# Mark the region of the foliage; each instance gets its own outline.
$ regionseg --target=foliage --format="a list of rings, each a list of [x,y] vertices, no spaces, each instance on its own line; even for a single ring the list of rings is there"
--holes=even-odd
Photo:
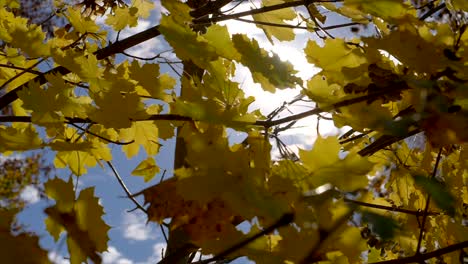
[[[38,21],[25,19],[19,1],[0,1],[0,38],[2,45],[0,60],[1,109],[9,107],[10,112],[0,116],[0,150],[5,154],[41,149],[54,153],[56,168],[68,168],[76,178],[86,173],[89,167],[109,164],[131,200],[153,221],[163,224],[164,219],[170,219],[168,248],[162,263],[183,263],[197,250],[214,256],[202,263],[246,257],[258,263],[357,263],[364,262],[407,263],[427,260],[454,263],[466,254],[468,188],[468,59],[467,6],[464,0],[409,1],[391,0],[298,1],[288,0],[263,1],[261,6],[244,12],[237,11],[238,1],[160,1],[165,10],[159,25],[122,40],[107,41],[105,28],[117,31],[138,25],[141,18],[148,18],[155,4],[147,0],[119,1],[86,1],[76,4],[66,1],[54,1],[54,15],[66,21],[47,36]],[[45,210],[47,231],[56,241],[62,232],[66,232],[71,264],[100,260],[107,248],[109,226],[102,220],[105,209],[100,205],[92,187],[75,194],[76,187],[71,179],[49,178],[44,181],[43,195],[56,202]],[[265,50],[256,38],[242,34],[229,34],[229,27],[217,24],[232,19],[255,24],[272,44],[297,38],[299,30],[317,33],[318,39],[308,40],[303,50],[306,60],[321,70],[307,81],[299,78],[292,62],[283,61],[275,52]],[[300,88],[299,98],[311,99],[311,110],[282,117],[284,106],[266,117],[249,106],[257,99],[246,96],[239,83],[231,81],[239,64],[250,70],[253,80],[269,93],[286,88]],[[162,140],[176,137],[174,176],[132,195],[112,165],[113,155],[110,147],[118,146],[128,158],[134,158],[142,149],[147,156],[131,173],[148,181],[161,171],[154,158],[159,152]],[[318,137],[312,149],[276,158],[271,156],[273,142],[281,142],[280,135],[300,119],[313,115],[332,119],[336,126],[347,132],[339,136]],[[28,248],[26,263],[47,263],[44,251],[37,245],[37,238],[29,234],[14,234],[12,225],[16,209],[1,210],[1,250],[7,261],[21,258],[13,244],[21,244]],[[159,55],[153,58],[119,57],[129,48],[155,37],[165,38],[183,67],[183,73],[165,74],[160,65],[177,63]],[[29,163],[13,163],[1,170],[1,195],[13,200],[35,172]],[[227,128],[243,132],[246,137],[242,143],[232,144],[227,137]],[[244,220],[252,225],[246,235],[236,227]],[[335,35],[333,28],[351,27],[347,35]],[[347,22],[341,25],[330,24],[338,15]],[[142,194],[147,207],[143,207],[133,198]],[[96,22],[96,16],[103,16],[106,27]],[[425,139],[421,145],[410,144],[417,138]]]
[[[21,193],[28,187],[33,187],[38,188],[42,178],[47,178],[51,170],[49,166],[44,166],[44,162],[40,154],[24,158],[18,157],[6,158],[1,162],[0,173],[1,176],[0,181],[0,195],[1,205],[3,208],[16,209],[24,208],[24,202],[21,198]]]

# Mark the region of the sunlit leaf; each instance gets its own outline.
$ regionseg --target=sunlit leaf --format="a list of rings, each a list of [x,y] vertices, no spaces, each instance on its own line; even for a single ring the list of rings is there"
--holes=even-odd
[[[261,84],[263,89],[270,92],[274,92],[276,88],[282,89],[294,87],[296,83],[298,83],[300,79],[294,76],[296,72],[291,63],[282,61],[277,54],[273,53],[271,57],[267,51],[261,48],[255,39],[250,40],[246,35],[234,34],[232,40],[236,49],[241,53],[241,63],[248,67],[250,69],[254,81]]]
[[[155,158],[149,157],[148,158],[142,161],[132,172],[133,175],[142,176],[144,177],[145,182],[150,180],[159,172],[159,168],[156,164],[156,163],[154,159]]]
[[[258,22],[265,22],[284,25],[285,21],[292,20],[297,17],[295,13],[291,8],[285,8],[270,12],[267,14],[256,14],[252,15],[253,19]],[[269,25],[256,24],[256,26],[262,29],[270,42],[273,44],[273,37],[281,41],[289,41],[294,40],[295,36],[292,28],[281,27],[277,27]],[[267,1],[263,1],[263,6],[269,6],[276,5],[286,2],[282,0],[269,0]]]

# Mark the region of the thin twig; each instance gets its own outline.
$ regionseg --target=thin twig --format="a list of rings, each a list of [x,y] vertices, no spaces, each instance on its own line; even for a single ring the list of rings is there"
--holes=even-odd
[[[77,125],[73,123],[68,123],[71,125],[80,130],[81,130],[86,133],[96,137],[105,141],[109,143],[115,144],[118,145],[127,145],[132,143],[136,141],[134,140],[132,140],[128,142],[124,142],[114,141],[110,139],[108,139],[102,136],[96,134],[90,131],[89,132],[89,127],[88,129],[84,129]]]
[[[468,247],[468,241],[465,241],[458,243],[430,252],[402,258],[385,261],[371,263],[374,264],[399,264],[416,263],[420,263],[425,261],[426,260],[447,254],[458,250],[463,249]]]
[[[419,235],[418,242],[415,255],[417,255],[421,254],[420,251],[421,246],[424,233],[424,231],[426,220],[428,215],[428,211],[430,203],[431,195],[429,194],[428,193],[425,206],[422,217],[421,226]],[[434,178],[437,172],[438,167],[441,157],[442,149],[441,147],[438,153],[431,178]]]
[[[24,74],[31,71],[32,69],[44,61],[45,61],[45,59],[41,59],[29,67],[25,69],[21,72],[9,79],[1,85],[0,90],[4,89],[6,86]],[[1,103],[1,99],[9,94],[11,92],[9,92],[0,98],[0,105]],[[44,73],[40,73],[36,78],[32,79],[34,80],[38,77],[41,76],[43,76]],[[0,107],[0,109],[3,109],[5,107]],[[26,86],[25,84],[21,86]],[[27,85],[29,83],[28,81]]]
[[[136,200],[123,181],[121,177],[118,172],[110,161],[106,161],[106,162],[113,172],[116,178],[121,186],[124,190],[128,198],[135,204],[137,208],[141,210],[146,214],[148,214],[147,210],[137,201]]]
[[[0,64],[0,67],[13,69],[20,70],[30,73],[38,75],[42,74],[42,72],[38,71],[28,68],[21,67],[13,65],[5,64]]]
[[[442,3],[436,7],[432,9],[431,9],[420,17],[419,19],[420,21],[424,21],[424,20],[432,15],[437,12],[441,10],[446,7],[445,1],[444,3]]]
[[[243,22],[261,25],[276,27],[288,28],[295,29],[301,29],[317,31],[318,30],[325,30],[336,29],[344,27],[352,26],[357,25],[361,25],[361,23],[354,22],[335,25],[323,27],[322,28],[316,27],[311,28],[311,27],[295,25],[285,24],[274,23],[268,22],[251,20],[240,18],[235,18],[235,20]]]
[[[413,215],[418,217],[423,215],[423,211],[418,210],[418,211],[406,209],[395,207],[380,205],[354,200],[346,198],[344,198],[345,203],[346,202],[351,203],[361,206],[372,208],[385,210],[391,212],[398,212],[406,214]],[[440,215],[440,213],[436,212],[427,212],[427,215]]]
[[[244,247],[250,243],[263,236],[269,234],[279,227],[285,226],[293,222],[294,218],[294,214],[290,213],[286,213],[278,220],[270,226],[266,228],[258,233],[236,244],[214,256],[208,259],[207,259],[193,263],[200,264],[207,264],[224,258],[238,250]]]
[[[340,226],[346,223],[346,222],[353,213],[354,212],[353,210],[349,210],[349,211],[338,219],[329,230],[320,230],[324,232],[320,232],[319,240],[310,251],[308,255],[301,261],[300,262],[301,264],[305,264],[317,262],[317,256],[316,256],[318,251],[324,242],[328,239],[338,230]]]
[[[137,45],[145,41],[160,35],[159,26],[155,26],[146,30],[131,36],[125,39],[111,44],[106,47],[99,50],[94,53],[99,61],[100,60],[121,52],[129,48]],[[0,109],[4,108],[14,101],[18,99],[18,92],[27,87],[31,81],[38,83],[41,85],[47,82],[45,76],[50,75],[65,75],[71,72],[70,70],[62,66],[58,66],[36,77],[29,82],[22,85],[10,91],[1,97],[0,98]]]
[[[237,13],[232,14],[213,17],[209,18],[201,17],[193,20],[193,24],[210,24],[231,19],[234,19],[246,16],[257,14],[265,13],[282,9],[292,7],[303,6],[301,5],[309,4],[315,2],[319,3],[322,2],[340,2],[343,0],[329,1],[320,1],[302,0],[297,1],[292,1],[270,6],[266,6],[259,8]]]

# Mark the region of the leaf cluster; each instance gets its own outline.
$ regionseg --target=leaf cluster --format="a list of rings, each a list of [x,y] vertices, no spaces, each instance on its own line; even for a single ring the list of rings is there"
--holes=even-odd
[[[468,236],[466,228],[468,137],[468,62],[467,6],[464,0],[441,1],[360,0],[330,1],[267,1],[246,11],[237,11],[242,1],[161,1],[164,10],[160,24],[122,40],[108,41],[106,28],[119,32],[150,17],[154,4],[148,0],[120,1],[84,1],[79,5],[60,5],[56,7],[66,24],[55,28],[49,38],[40,24],[20,16],[14,9],[19,8],[18,1],[0,1],[0,39],[3,44],[0,56],[0,108],[10,108],[0,118],[0,150],[4,153],[45,149],[54,153],[55,168],[66,168],[76,177],[86,174],[88,168],[108,164],[129,198],[153,221],[165,226],[169,230],[168,248],[161,263],[177,263],[193,259],[196,250],[214,257],[199,262],[229,261],[243,255],[258,263],[358,263],[363,262],[408,263],[437,258],[448,264],[464,257]],[[45,209],[47,231],[56,240],[65,231],[71,263],[101,262],[101,255],[107,248],[109,226],[101,219],[105,211],[91,187],[77,193],[72,179],[50,178],[39,182],[35,177],[38,169],[28,161],[11,163],[2,170],[0,194],[12,200],[27,183],[44,183],[43,194],[56,203]],[[321,71],[307,80],[301,79],[293,62],[281,60],[283,54],[266,50],[256,37],[243,34],[231,34],[229,27],[219,22],[236,20],[259,27],[271,44],[299,39],[298,29],[317,36],[304,42],[303,57]],[[129,158],[144,157],[132,173],[149,181],[164,169],[154,158],[168,138],[176,140],[175,164],[171,177],[132,195],[112,163],[115,152],[120,150]],[[318,134],[312,149],[300,149],[294,155],[281,140],[282,133],[293,128],[299,120],[311,116],[329,120],[344,132],[340,135],[325,137]],[[301,90],[297,98],[265,116],[250,105],[260,98],[248,96],[240,83],[233,81],[240,64],[247,69],[253,81],[265,91],[274,94],[280,89],[295,88]],[[2,210],[2,245],[24,240],[36,262],[47,262],[36,238],[25,234],[14,236],[10,231],[16,210]],[[131,57],[125,50],[155,37],[164,38],[176,59],[159,54],[151,58]],[[284,109],[304,101],[312,110],[284,115]],[[229,141],[228,130],[245,134],[245,140],[237,145]],[[279,158],[271,157],[274,141],[286,154]],[[7,260],[18,257],[18,250],[8,250]],[[250,226],[246,234],[237,228],[244,221]],[[96,15],[104,16],[105,27],[93,20]],[[146,207],[141,206],[134,197],[142,194]],[[347,23],[329,24],[338,15]],[[352,27],[345,36],[333,30]],[[171,75],[165,72],[163,65],[173,69]]]

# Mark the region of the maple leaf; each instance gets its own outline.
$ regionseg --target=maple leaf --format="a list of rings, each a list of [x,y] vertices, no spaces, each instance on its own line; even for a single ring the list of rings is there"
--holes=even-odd
[[[32,125],[19,124],[15,124],[10,127],[0,126],[0,141],[2,142],[0,146],[0,151],[15,151],[41,148],[43,145],[42,141],[35,129]]]
[[[22,233],[13,235],[11,232],[12,225],[14,221],[14,218],[17,212],[13,210],[7,210],[2,208],[0,211],[0,243],[2,255],[2,261],[9,263],[40,263],[42,264],[51,263],[48,258],[46,251],[39,246],[39,237],[31,235],[32,234]]]
[[[95,262],[101,262],[101,257],[95,252],[104,252],[107,248],[107,243],[109,239],[107,233],[110,227],[106,225],[102,219],[103,209],[94,195],[94,187],[88,188],[81,191],[77,200],[74,195],[74,188],[71,179],[67,182],[57,178],[47,181],[45,187],[45,191],[48,196],[56,201],[55,205],[44,209],[49,218],[46,218],[46,227],[52,236],[57,240],[62,231],[67,231],[67,242],[71,263],[81,263],[89,257]]]
[[[122,149],[129,158],[134,156],[138,153],[141,145],[145,150],[148,155],[154,155],[158,153],[160,145],[158,142],[158,128],[154,121],[143,121],[141,122],[133,122],[130,128],[122,129],[120,132],[120,138],[125,141],[134,141],[133,143],[123,146]]]
[[[294,11],[290,8],[285,8],[279,10],[273,11],[268,13],[268,15],[264,14],[256,14],[252,15],[254,21],[261,22],[265,22],[277,24],[285,24],[284,21],[296,19],[296,15]],[[271,44],[274,44],[272,36],[281,41],[289,41],[294,40],[295,36],[292,28],[276,27],[268,25],[256,24],[256,26],[262,29],[267,37]],[[268,6],[280,4],[286,2],[282,0],[269,0],[267,1],[263,1],[263,7],[267,2]]]
[[[81,11],[77,9],[69,8],[67,11],[67,16],[68,20],[71,24],[75,30],[81,34],[92,33],[97,33],[101,29],[90,17],[84,16],[82,15]]]
[[[282,61],[277,54],[273,53],[273,56],[268,55],[268,52],[261,48],[259,46],[258,42],[254,39],[251,40],[244,35],[236,34],[231,38],[235,47],[241,54],[241,58],[240,62],[250,69],[254,81],[261,84],[263,89],[270,92],[274,92],[276,88],[282,89],[294,87],[296,83],[300,83],[300,79],[294,76],[296,72],[291,63]]]
[[[142,161],[132,172],[133,175],[143,176],[145,181],[146,182],[152,179],[159,171],[160,170],[155,161],[153,157],[148,157],[148,158]]]
[[[330,183],[343,190],[350,191],[364,187],[368,184],[368,180],[366,174],[372,170],[374,164],[366,158],[360,156],[354,151],[352,151],[343,158],[338,157],[341,147],[336,137],[323,138],[319,137],[316,141],[312,150],[311,151],[301,150],[299,152],[300,157],[304,164],[304,165],[311,173],[307,180],[314,186],[317,187],[326,183]]]

